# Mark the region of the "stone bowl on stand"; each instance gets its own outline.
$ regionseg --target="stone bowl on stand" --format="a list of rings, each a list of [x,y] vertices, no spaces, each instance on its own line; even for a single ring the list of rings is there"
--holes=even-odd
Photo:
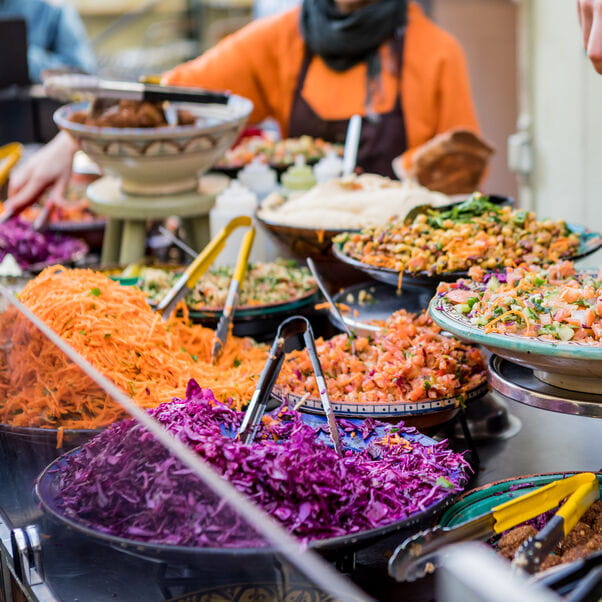
[[[233,94],[226,105],[208,104],[177,103],[177,108],[185,109],[197,116],[194,124],[145,128],[102,127],[82,124],[71,120],[74,113],[88,110],[89,102],[72,103],[59,108],[53,116],[58,127],[67,132],[78,142],[81,149],[107,173],[119,177],[122,192],[132,195],[161,195],[176,194],[197,189],[199,177],[211,167],[235,141],[242,130],[253,106],[251,101]]]

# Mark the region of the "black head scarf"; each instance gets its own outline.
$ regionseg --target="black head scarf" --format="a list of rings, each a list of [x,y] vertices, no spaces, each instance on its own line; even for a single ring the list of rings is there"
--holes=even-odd
[[[383,42],[391,37],[406,24],[407,0],[379,0],[347,14],[339,12],[333,0],[303,0],[301,16],[301,31],[306,44],[312,53],[321,57],[329,67],[336,71],[344,71],[363,61],[367,61],[369,78],[375,78],[380,72],[380,62],[378,58],[378,49]]]

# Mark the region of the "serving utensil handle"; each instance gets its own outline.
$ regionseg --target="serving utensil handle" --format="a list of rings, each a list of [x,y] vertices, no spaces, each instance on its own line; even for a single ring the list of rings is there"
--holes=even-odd
[[[337,426],[326,388],[325,381],[315,346],[315,341],[309,320],[302,316],[294,316],[282,322],[279,327],[267,361],[244,417],[238,435],[245,444],[250,444],[255,438],[261,418],[264,412],[273,387],[280,371],[285,354],[294,350],[307,349],[312,365],[324,411],[328,421],[331,438],[336,452],[341,456],[343,451]]]

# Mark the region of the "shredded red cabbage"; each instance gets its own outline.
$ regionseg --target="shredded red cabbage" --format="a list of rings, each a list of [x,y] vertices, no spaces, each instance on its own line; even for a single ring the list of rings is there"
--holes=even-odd
[[[361,452],[348,450],[341,459],[325,441],[324,433],[303,422],[301,414],[286,409],[274,412],[261,428],[257,439],[251,446],[232,439],[244,415],[216,401],[211,391],[190,380],[186,399],[163,404],[149,412],[170,432],[193,449],[219,473],[297,536],[306,541],[355,533],[401,520],[423,510],[462,487],[466,478],[467,464],[462,455],[449,450],[445,442],[428,445],[419,442],[420,435],[414,429],[366,420],[359,426],[348,421],[339,421],[346,438],[354,442],[363,441],[378,427],[385,437],[377,436],[363,443]],[[59,506],[66,515],[96,530],[129,539],[188,546],[215,547],[239,547],[262,546],[261,538],[244,524],[150,434],[133,421],[122,421],[101,433],[69,457],[58,475]]]
[[[486,272],[483,277],[483,284],[487,284],[491,279],[493,277],[494,277],[499,281],[497,282],[503,283],[507,282],[507,274],[504,272],[498,272],[492,271],[494,272]]]
[[[40,264],[48,265],[70,261],[78,254],[84,254],[87,250],[86,244],[80,240],[48,232],[37,232],[32,229],[31,224],[18,218],[13,218],[0,225],[0,262],[8,254],[12,255],[22,269],[27,269],[33,266],[41,267]]]

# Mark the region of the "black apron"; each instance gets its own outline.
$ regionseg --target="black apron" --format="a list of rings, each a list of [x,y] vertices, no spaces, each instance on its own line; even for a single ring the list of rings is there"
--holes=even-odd
[[[357,164],[363,171],[390,177],[395,177],[392,167],[392,160],[404,152],[407,148],[405,124],[402,108],[400,87],[398,83],[396,99],[393,108],[390,112],[363,118],[358,153]],[[309,66],[313,57],[312,53],[306,47],[294,94],[289,123],[289,137],[296,137],[307,135],[335,143],[344,143],[349,119],[333,120],[325,120],[318,116],[302,96],[302,91]],[[404,36],[392,38],[390,44],[398,60],[398,81],[401,75],[401,66],[403,62]]]

